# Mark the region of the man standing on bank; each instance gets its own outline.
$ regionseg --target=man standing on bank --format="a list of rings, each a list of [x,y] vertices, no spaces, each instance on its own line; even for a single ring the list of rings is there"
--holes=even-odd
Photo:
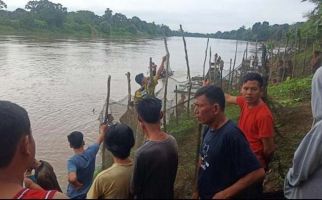
[[[200,154],[201,158],[198,179],[198,194],[201,199],[209,199],[213,198],[217,199],[234,198],[253,198],[260,197],[258,192],[253,189],[252,185],[262,181],[264,177],[265,173],[255,156],[250,149],[247,141],[240,129],[230,120],[224,115],[225,107],[225,97],[223,91],[218,87],[211,85],[199,89],[195,95],[196,100],[195,105],[195,114],[198,121],[202,124],[208,126],[204,134]]]
[[[154,97],[147,97],[138,102],[137,109],[139,123],[147,139],[143,145],[138,149],[136,153],[133,177],[131,187],[134,198],[143,199],[174,199],[174,184],[176,176],[178,163],[178,150],[177,143],[174,137],[162,131],[160,125],[163,114],[161,110],[162,105],[161,100]]]
[[[269,108],[266,104],[261,98],[263,90],[263,80],[260,74],[251,72],[245,75],[243,79],[243,84],[241,90],[241,96],[232,96],[228,94],[225,94],[226,103],[236,104],[240,107],[241,111],[239,119],[238,126],[244,133],[249,143],[252,150],[255,154],[261,165],[264,169],[268,169],[268,165],[273,155],[275,148],[273,133],[273,119],[272,114]]]

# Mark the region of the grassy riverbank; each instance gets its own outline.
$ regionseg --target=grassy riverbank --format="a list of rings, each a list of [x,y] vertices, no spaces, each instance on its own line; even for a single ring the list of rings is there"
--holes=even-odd
[[[291,165],[293,155],[299,143],[305,134],[310,128],[312,122],[312,118],[310,104],[310,92],[312,75],[304,78],[300,78],[289,80],[279,84],[269,86],[268,90],[269,96],[274,105],[274,113],[275,123],[279,133],[276,135],[275,140],[277,147],[274,159],[271,163],[270,170],[265,181],[265,192],[277,191],[282,189],[284,177],[288,169]],[[179,164],[177,177],[175,185],[176,198],[190,198],[194,187],[195,161],[196,161],[197,143],[198,125],[193,117],[189,118],[184,115],[177,124],[175,120],[170,120],[168,127],[168,132],[174,135],[178,141],[179,151]],[[227,116],[235,122],[238,120],[239,112],[238,106],[228,105],[226,111]]]

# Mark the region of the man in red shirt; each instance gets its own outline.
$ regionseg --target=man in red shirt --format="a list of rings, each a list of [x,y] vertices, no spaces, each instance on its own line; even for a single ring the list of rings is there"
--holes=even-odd
[[[236,104],[240,107],[241,111],[239,119],[238,125],[245,135],[250,145],[252,150],[255,154],[261,165],[267,170],[268,164],[271,159],[275,149],[273,134],[273,119],[271,111],[265,103],[261,98],[263,89],[263,80],[260,74],[256,73],[249,73],[244,76],[243,83],[241,90],[241,96],[232,96],[228,94],[225,94],[225,98],[227,102],[232,104]]]
[[[0,199],[48,199],[55,198],[62,199],[67,197],[61,193],[54,190],[46,191],[37,185],[31,184],[25,184],[31,188],[23,188],[24,174],[32,165],[35,158],[35,143],[32,135],[29,117],[26,110],[18,105],[7,101],[0,101],[0,174]],[[31,183],[31,180],[27,179],[26,183]]]

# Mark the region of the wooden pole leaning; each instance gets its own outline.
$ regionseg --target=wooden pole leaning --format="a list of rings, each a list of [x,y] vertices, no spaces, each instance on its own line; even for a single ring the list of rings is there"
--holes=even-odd
[[[163,121],[164,129],[165,133],[167,129],[166,123],[167,118],[166,120],[167,105],[167,96],[168,80],[168,76],[169,64],[169,60],[170,56],[168,48],[167,41],[166,37],[164,37],[164,41],[166,53],[166,65],[165,82],[164,95],[163,112]]]
[[[192,85],[190,72],[190,68],[189,63],[187,50],[186,45],[186,41],[184,36],[184,32],[182,28],[182,25],[180,25],[180,28],[182,35],[184,45],[185,57],[186,62],[187,66],[187,74],[189,86],[188,87],[188,96],[187,113],[188,117],[190,117],[190,100]]]
[[[107,90],[106,107],[104,119],[104,123],[106,124],[108,120],[108,113],[110,97],[110,85],[111,77],[109,74],[107,82]],[[106,150],[105,145],[103,142],[102,157],[102,170],[106,169],[107,165],[107,154]]]

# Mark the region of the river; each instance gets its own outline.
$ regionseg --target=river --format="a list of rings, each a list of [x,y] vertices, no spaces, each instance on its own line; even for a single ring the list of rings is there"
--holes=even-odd
[[[163,39],[99,39],[41,38],[26,36],[0,36],[0,99],[14,102],[22,106],[28,111],[32,126],[32,130],[36,143],[36,158],[48,161],[53,165],[61,186],[66,190],[67,180],[66,161],[73,153],[68,144],[67,135],[71,132],[77,130],[83,132],[85,136],[85,143],[90,144],[94,142],[98,132],[98,115],[106,99],[106,86],[107,76],[111,74],[111,99],[116,100],[121,99],[127,95],[127,81],[125,73],[130,71],[132,82],[132,94],[138,87],[134,80],[135,74],[148,71],[149,57],[152,57],[154,62],[159,66],[162,56],[166,54]],[[186,64],[182,38],[178,37],[171,37],[167,39],[170,55],[170,66],[174,71],[174,79],[184,80],[186,76]],[[191,76],[201,75],[207,38],[186,38],[191,72]],[[234,58],[236,41],[230,40],[211,39],[209,45],[212,49],[212,54],[217,53],[221,56],[225,63],[225,70],[229,69],[229,60]],[[239,42],[237,54],[236,66],[240,64],[247,42]],[[250,43],[249,49],[254,49],[254,44]],[[98,165],[101,159],[97,156]]]

